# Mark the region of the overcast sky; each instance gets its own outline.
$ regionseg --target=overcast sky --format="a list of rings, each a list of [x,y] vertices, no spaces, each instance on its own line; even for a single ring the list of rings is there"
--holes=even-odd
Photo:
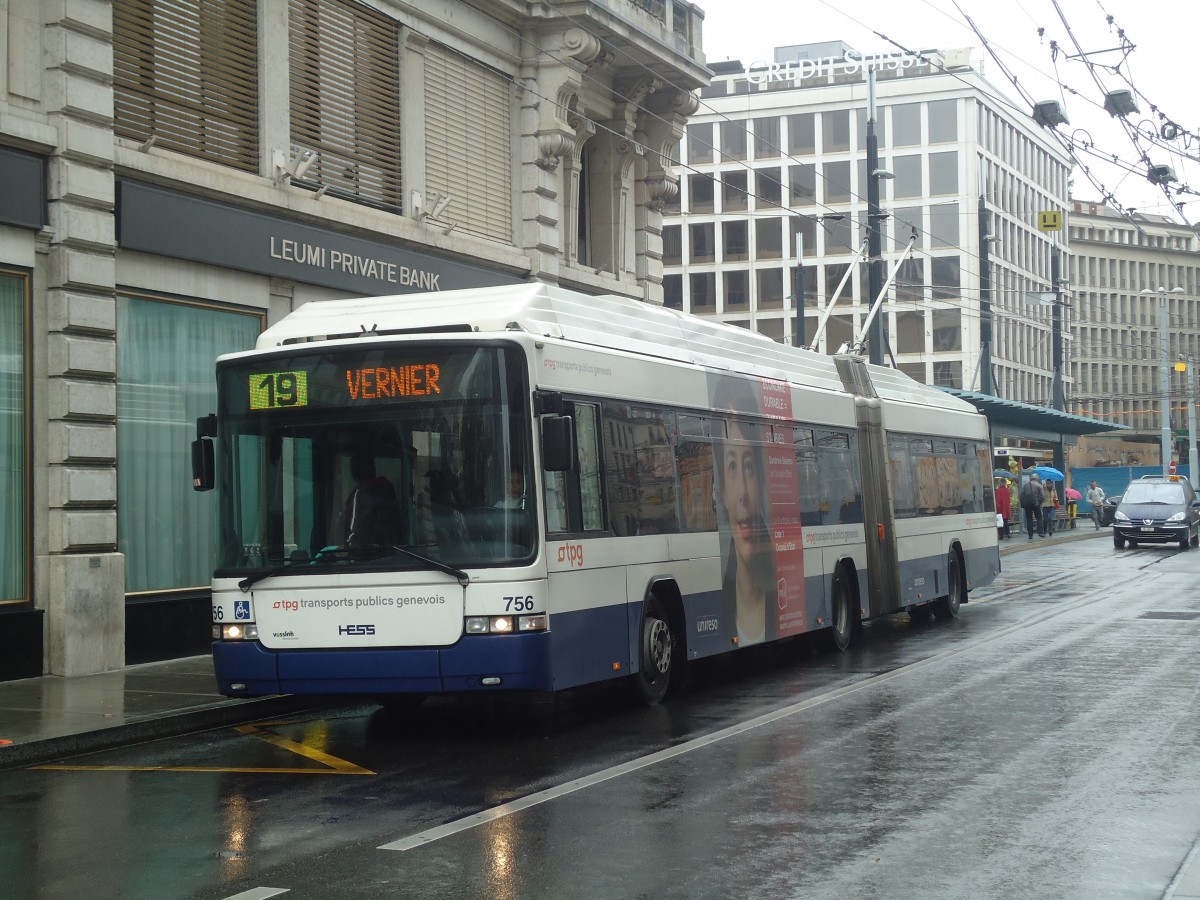
[[[1151,104],[1184,130],[1179,138],[1154,146],[1143,142],[1152,163],[1172,166],[1180,183],[1200,193],[1200,152],[1195,135],[1200,135],[1200,0],[1058,0],[1066,25],[1051,0],[957,0],[880,0],[697,0],[704,13],[704,51],[709,62],[737,59],[745,63],[772,60],[774,46],[841,40],[865,54],[894,51],[897,43],[908,49],[973,47],[976,62],[982,57],[985,76],[1024,109],[1027,104],[966,21],[969,16],[984,39],[1033,100],[1058,100],[1064,104],[1070,123],[1059,130],[1094,145],[1094,154],[1119,156],[1123,167],[1114,167],[1095,155],[1079,152],[1080,159],[1121,206],[1159,215],[1173,215],[1164,195],[1146,179],[1137,148],[1120,123],[1103,111],[1104,90],[1128,88],[1124,74],[1145,99],[1138,98],[1140,113],[1128,117],[1131,124],[1162,125]],[[1098,200],[1102,194],[1077,167],[1073,175],[1075,199]],[[1189,223],[1200,224],[1200,196],[1173,193]],[[1110,49],[1121,46],[1120,28],[1134,48],[1128,55]],[[1079,59],[1075,40],[1093,64],[1092,71]],[[1062,49],[1052,61],[1052,41]],[[1120,65],[1120,75],[1103,69]]]

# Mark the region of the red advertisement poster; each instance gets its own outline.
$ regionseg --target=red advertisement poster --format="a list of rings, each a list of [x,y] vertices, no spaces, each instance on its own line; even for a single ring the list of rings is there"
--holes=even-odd
[[[768,491],[769,521],[774,557],[776,614],[776,635],[782,637],[805,631],[806,624],[803,552],[799,487],[793,446],[787,429],[778,429],[767,451],[766,471]],[[790,387],[784,382],[763,379],[761,383],[761,410],[770,418],[790,419],[792,415]]]

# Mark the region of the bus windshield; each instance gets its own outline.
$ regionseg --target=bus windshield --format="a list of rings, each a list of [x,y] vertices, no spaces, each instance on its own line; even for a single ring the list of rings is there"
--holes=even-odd
[[[516,564],[532,558],[535,537],[529,398],[521,349],[497,343],[486,346],[439,342],[342,347],[234,361],[218,365],[218,478],[220,521],[218,577],[282,567],[289,574],[328,572],[328,566],[400,569]]]

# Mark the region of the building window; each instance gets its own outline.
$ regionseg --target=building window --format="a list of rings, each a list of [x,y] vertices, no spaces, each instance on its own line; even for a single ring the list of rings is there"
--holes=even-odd
[[[787,116],[788,124],[788,141],[789,155],[813,155],[815,151],[815,137],[814,116],[811,112],[802,114],[795,114]]]
[[[755,253],[756,259],[778,259],[782,257],[782,218],[771,217],[755,219],[756,244]]]
[[[958,140],[957,109],[958,100],[939,100],[929,102],[928,106],[929,124],[929,143],[946,142],[953,142]]]
[[[777,167],[756,170],[756,205],[758,209],[769,206],[780,206],[782,202],[781,170]]]
[[[361,4],[330,0],[290,0],[290,73],[291,135],[293,144],[317,155],[300,181],[323,187],[336,196],[393,210],[400,210],[400,142],[399,51],[396,21]]]
[[[724,158],[732,160],[745,160],[747,156],[747,135],[745,123],[741,121],[730,121],[720,123],[721,151]]]
[[[195,495],[190,486],[190,443],[194,436],[196,418],[216,411],[214,361],[218,354],[251,348],[261,330],[261,315],[120,295],[117,302],[117,392],[118,548],[125,556],[126,593],[202,587],[210,583],[216,550],[217,520],[215,494]]]
[[[27,602],[29,598],[29,511],[30,487],[28,451],[29,433],[28,421],[29,365],[27,346],[29,306],[28,279],[20,274],[0,271],[0,497],[5,498],[0,505],[0,604]]]
[[[900,263],[894,285],[896,302],[904,303],[921,303],[925,301],[924,276],[924,260],[909,258]]]
[[[747,260],[749,255],[747,223],[743,220],[737,221],[727,221],[722,224],[723,249],[723,262]]]
[[[689,226],[690,240],[690,257],[689,262],[694,263],[715,262],[714,223],[702,223]]]
[[[756,159],[778,158],[780,154],[780,120],[778,116],[754,118],[754,151]]]
[[[822,150],[827,153],[831,152],[848,151],[850,146],[849,110],[835,110],[822,113]]]
[[[958,203],[936,205],[930,207],[930,232],[929,247],[958,247],[960,238],[960,207]]]
[[[691,124],[687,126],[688,160],[689,164],[705,164],[712,163],[714,155],[713,140],[713,126],[710,122],[700,124]]]
[[[710,213],[715,211],[713,178],[708,175],[694,175],[689,176],[689,212],[694,213]]]
[[[665,225],[663,229],[663,265],[682,265],[682,242],[681,225]]]
[[[709,272],[707,273],[694,273],[690,274],[691,304],[691,310],[695,311],[700,310],[712,311],[715,306],[716,286],[715,273]]]
[[[934,300],[945,299],[958,299],[961,294],[961,274],[959,256],[950,257],[936,257],[930,260],[930,265],[932,296]]]
[[[961,312],[957,309],[935,309],[932,313],[932,335],[934,352],[943,352],[958,351],[962,350],[961,333]]]
[[[257,4],[251,0],[173,0],[124,0],[112,4],[114,133],[141,143],[155,137],[157,146],[257,174],[259,167]]]
[[[822,167],[822,175],[824,183],[824,194],[826,203],[849,202],[852,196],[851,183],[851,163],[847,161],[825,162]]]
[[[791,203],[808,205],[815,202],[816,192],[816,173],[815,166],[811,164],[800,164],[788,166]]]
[[[725,172],[722,176],[722,212],[746,211],[747,207],[747,190],[748,176],[745,170],[736,172]]]
[[[916,103],[895,104],[891,107],[892,119],[892,147],[920,146],[922,142],[921,131],[921,103]]]
[[[916,353],[923,353],[925,349],[924,311],[916,311],[898,310],[895,314],[896,342],[896,352],[901,354]],[[924,372],[923,366],[919,380],[924,381]]]
[[[749,304],[749,274],[746,270],[724,271],[724,295],[725,310],[744,310]]]
[[[958,195],[959,189],[958,155],[957,151],[929,153],[929,167],[930,175],[929,182],[931,195]]]
[[[460,231],[511,244],[513,237],[512,204],[512,153],[510,81],[504,76],[446,47],[431,42],[425,52],[426,192],[431,200],[439,195],[452,198],[444,218],[454,221]]]
[[[781,309],[783,304],[783,270],[778,268],[760,269],[756,272],[757,289],[757,309],[762,310]]]
[[[683,276],[678,274],[663,275],[664,307],[679,310],[683,310]]]
[[[894,198],[916,198],[925,196],[924,192],[922,174],[922,157],[918,155],[894,157],[893,162],[894,181],[893,194]]]
[[[933,362],[933,382],[934,386],[962,389],[962,361],[957,361]]]

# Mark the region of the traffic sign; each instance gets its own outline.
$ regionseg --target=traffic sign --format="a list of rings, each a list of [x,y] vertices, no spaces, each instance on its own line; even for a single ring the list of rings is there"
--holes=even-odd
[[[1038,213],[1038,229],[1044,231],[1058,231],[1062,229],[1062,215],[1061,211],[1055,210],[1049,211],[1042,211]]]

